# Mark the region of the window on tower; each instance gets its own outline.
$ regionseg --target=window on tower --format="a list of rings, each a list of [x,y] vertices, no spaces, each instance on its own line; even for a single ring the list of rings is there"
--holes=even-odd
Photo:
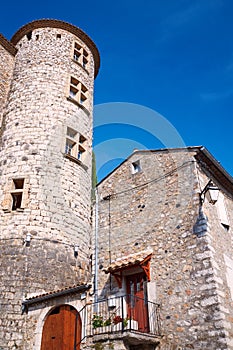
[[[80,65],[86,70],[88,70],[89,66],[89,57],[88,53],[79,43],[75,42],[74,44],[73,59],[74,61]]]
[[[22,177],[18,176],[20,177],[10,178],[6,183],[4,189],[4,194],[3,199],[1,203],[2,210],[6,213],[13,212],[22,211],[26,208],[28,207],[29,201],[29,178]]]
[[[86,142],[86,138],[75,130],[69,127],[67,127],[66,137],[65,152],[66,155],[70,156],[70,157],[80,161],[83,162],[84,158],[84,155],[86,150],[85,146]]]
[[[12,203],[12,208],[10,209],[14,210],[12,211],[23,208],[22,207],[22,203],[24,187],[24,179],[22,178],[16,178],[18,179],[13,179],[13,190],[11,191]]]
[[[79,104],[85,107],[86,107],[87,95],[88,91],[84,84],[83,84],[77,79],[73,77],[71,77],[70,82],[70,86],[69,97],[74,100]]]

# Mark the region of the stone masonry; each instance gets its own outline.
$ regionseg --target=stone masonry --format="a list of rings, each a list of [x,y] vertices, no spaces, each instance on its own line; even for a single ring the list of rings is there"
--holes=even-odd
[[[152,249],[151,268],[151,281],[147,283],[148,294],[153,296],[152,300],[160,304],[163,340],[160,345],[161,349],[233,349],[233,326],[232,269],[233,257],[231,228],[233,223],[232,179],[224,182],[216,160],[210,167],[206,160],[209,153],[201,148],[182,149],[153,151],[136,151],[98,185],[99,207],[99,238],[98,281],[99,299],[112,295],[120,295],[126,291],[119,288],[113,276],[106,275],[104,271],[108,265],[122,257],[148,249]],[[219,187],[227,208],[229,227],[222,226],[217,210],[217,204],[210,204],[206,198],[202,204],[200,200],[200,194],[210,178]],[[140,163],[140,171],[133,174],[132,165]]]
[[[1,61],[0,71],[1,85],[0,111],[3,115],[0,161],[0,197],[1,207],[0,218],[1,222],[0,235],[1,282],[0,291],[1,296],[0,345],[1,350],[12,349],[33,349],[36,320],[27,323],[27,316],[22,314],[22,301],[26,298],[75,285],[82,285],[90,280],[90,263],[91,187],[92,129],[93,90],[94,78],[98,71],[99,57],[95,45],[87,35],[79,29],[62,21],[42,20],[30,23],[19,30],[12,39],[11,43],[1,37],[0,55]],[[71,76],[81,82],[86,90],[76,89],[74,94],[85,94],[86,100],[82,103],[83,99],[76,100],[70,96]],[[76,140],[76,144],[70,143],[67,147],[67,133],[73,133],[72,138],[82,134],[82,139]],[[77,152],[74,156],[72,147],[79,147],[79,142],[85,150],[81,161]],[[78,62],[79,51],[81,56],[84,51],[88,61],[85,66]],[[78,246],[79,254],[77,259],[74,254],[74,246]],[[75,44],[78,49],[78,54],[74,57]],[[31,242],[25,241],[28,236]],[[16,201],[22,201],[19,206]],[[78,83],[74,80],[73,85]]]
[[[64,339],[62,350],[140,350],[202,350],[233,350],[233,180],[204,147],[193,147],[135,152],[97,185],[95,204],[91,199],[93,84],[99,68],[100,60],[98,51],[92,40],[80,29],[65,22],[53,20],[38,20],[24,26],[16,32],[10,42],[0,35],[0,117],[1,121],[0,166],[0,350],[47,350],[63,332],[72,336],[69,348]],[[103,312],[115,311],[115,306],[108,305],[109,298],[127,300],[126,294],[134,284],[132,276],[144,274],[142,278],[130,292],[135,293],[143,291],[143,305],[134,319],[126,318],[126,326],[100,334],[93,326],[93,316],[98,310],[94,301],[106,306]],[[161,326],[159,330],[141,326],[134,333],[129,327],[131,321],[139,326],[142,308],[151,313],[153,303],[159,304]],[[47,320],[59,320],[60,309],[70,311],[69,316],[75,315],[74,334],[65,325],[60,332],[54,325],[51,333],[44,333]],[[121,311],[130,313],[132,299],[126,307],[122,304]],[[211,198],[209,188],[215,189],[216,199]],[[43,334],[48,334],[48,343],[43,344]],[[157,319],[157,313],[152,313],[152,319]],[[103,327],[116,327],[112,324]]]
[[[13,44],[9,43],[0,33],[0,122],[2,125],[2,118],[4,111],[4,107],[6,103],[8,94],[10,87],[11,80],[13,72],[14,62],[14,57],[17,51]]]

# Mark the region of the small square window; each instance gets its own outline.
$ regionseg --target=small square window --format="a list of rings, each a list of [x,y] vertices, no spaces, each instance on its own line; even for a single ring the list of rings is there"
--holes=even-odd
[[[23,189],[24,183],[24,179],[13,179],[13,181],[15,189]]]
[[[78,132],[73,129],[69,127],[67,127],[67,136],[72,137],[70,138],[75,138],[77,134],[77,133]]]
[[[137,161],[132,163],[132,174],[135,174],[140,172],[141,170],[140,161],[139,160]]]

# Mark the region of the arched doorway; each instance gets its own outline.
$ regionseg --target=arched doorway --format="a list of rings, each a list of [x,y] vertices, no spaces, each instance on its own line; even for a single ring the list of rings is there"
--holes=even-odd
[[[76,309],[69,305],[63,305],[53,309],[49,314],[46,319],[43,329],[41,346],[41,350],[80,350],[81,332],[81,321],[80,316]]]

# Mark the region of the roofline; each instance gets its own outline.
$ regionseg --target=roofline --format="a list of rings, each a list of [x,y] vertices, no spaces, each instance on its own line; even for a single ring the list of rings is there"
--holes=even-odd
[[[205,147],[201,147],[195,157],[203,167],[203,160],[205,164],[205,169],[215,178],[229,191],[233,194],[233,178],[216,159]]]
[[[47,294],[41,295],[37,297],[37,296],[27,299],[22,302],[22,305],[25,306],[37,303],[54,298],[66,295],[75,293],[79,293],[87,290],[91,288],[91,287],[90,283],[89,285],[85,285],[73,287],[65,289],[59,290],[61,291],[54,292]]]
[[[133,156],[136,154],[145,153],[154,153],[174,151],[191,150],[195,151],[200,149],[204,146],[192,146],[188,147],[172,148],[166,148],[147,150],[149,149],[143,150],[136,150],[132,153],[116,167],[109,173],[99,182],[98,182],[96,187],[97,187],[104,181],[113,173],[126,162]]]
[[[9,41],[0,33],[0,44],[13,56],[15,56],[17,52],[17,50],[15,46]]]
[[[79,28],[69,23],[60,20],[50,19],[39,19],[41,20],[36,20],[29,23],[20,28],[13,36],[11,39],[11,44],[16,45],[21,38],[30,31],[39,28],[51,27],[52,28],[57,28],[65,30],[73,34],[79,38],[88,46],[92,53],[94,58],[95,66],[95,78],[97,75],[99,70],[100,64],[100,57],[99,52],[95,44],[89,36],[83,31]]]
[[[195,158],[200,162],[204,162],[207,166],[210,173],[216,178],[220,178],[224,186],[233,193],[233,178],[223,167],[214,157],[204,146],[187,146],[189,147],[171,148],[166,148],[150,150],[136,150],[131,154],[122,162],[108,174],[97,184],[97,187],[104,181],[135,154],[152,153],[166,152],[187,151],[192,151],[196,152]]]

